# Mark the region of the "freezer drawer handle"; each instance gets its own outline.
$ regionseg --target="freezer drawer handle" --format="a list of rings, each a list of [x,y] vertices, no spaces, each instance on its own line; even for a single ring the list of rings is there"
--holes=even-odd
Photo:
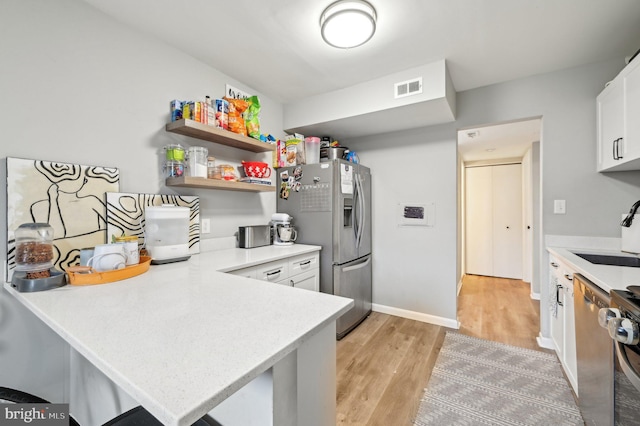
[[[354,270],[360,269],[366,266],[370,263],[371,259],[370,256],[365,262],[357,264],[357,265],[350,266],[343,268],[343,272],[348,272]]]

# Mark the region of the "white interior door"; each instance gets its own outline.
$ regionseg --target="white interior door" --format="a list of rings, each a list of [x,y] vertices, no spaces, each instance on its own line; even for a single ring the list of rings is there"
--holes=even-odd
[[[465,186],[465,208],[466,254],[466,264],[465,271],[469,274],[493,276],[493,224],[492,191],[492,172],[491,167],[475,167],[466,169]]]
[[[523,222],[522,226],[523,244],[523,255],[522,280],[531,284],[532,278],[533,241],[533,233],[532,229],[533,219],[533,186],[532,163],[532,152],[530,148],[522,159],[522,168],[523,208]]]
[[[522,248],[523,244],[522,225],[522,168],[520,164],[492,166],[493,191],[493,276],[507,278],[522,279]]]
[[[522,168],[520,164],[511,164],[470,168],[466,169],[465,189],[466,263],[466,273],[517,279],[522,279],[523,238],[522,233]]]

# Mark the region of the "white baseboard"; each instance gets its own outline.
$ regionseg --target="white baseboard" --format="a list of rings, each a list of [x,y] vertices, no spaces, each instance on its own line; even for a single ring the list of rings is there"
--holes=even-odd
[[[539,347],[547,349],[555,350],[555,346],[552,339],[550,338],[544,337],[540,334],[539,334],[536,339]]]
[[[414,311],[411,311],[388,306],[376,304],[372,304],[372,309],[373,311],[396,316],[419,321],[432,324],[455,329],[460,329],[460,324],[457,320],[441,317],[431,315]]]
[[[462,288],[463,285],[462,276],[458,283],[457,288],[457,296],[459,296],[459,294]]]
[[[540,300],[540,293],[535,293],[531,292],[530,294],[530,298],[534,300]]]

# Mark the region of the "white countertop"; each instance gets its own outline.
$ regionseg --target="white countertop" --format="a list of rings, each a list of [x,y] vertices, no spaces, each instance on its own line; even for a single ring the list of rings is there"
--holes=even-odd
[[[152,265],[147,273],[123,281],[93,286],[65,286],[58,289],[34,293],[19,293],[6,283],[6,289],[112,380],[127,392],[164,424],[177,425],[190,424],[291,352],[353,305],[351,299],[240,277],[222,272],[319,250],[317,246],[293,245],[214,251],[192,256],[188,261],[163,265]]]
[[[547,247],[549,252],[560,258],[559,260],[565,263],[577,272],[581,274],[607,292],[613,289],[626,289],[627,286],[634,285],[640,285],[640,268],[592,264],[573,253],[588,253],[636,257],[635,255],[615,250],[597,250],[592,248],[582,249],[577,248]]]

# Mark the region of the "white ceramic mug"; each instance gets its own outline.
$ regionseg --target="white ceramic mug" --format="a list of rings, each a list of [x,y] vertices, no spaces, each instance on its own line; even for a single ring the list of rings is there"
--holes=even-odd
[[[87,260],[87,265],[100,272],[108,271],[125,268],[126,264],[126,256],[124,250],[124,245],[120,244],[103,244],[95,246],[94,251],[94,255]]]
[[[94,248],[92,247],[87,247],[89,248],[84,248],[80,250],[80,266],[88,266],[88,262],[90,258],[94,256]]]

